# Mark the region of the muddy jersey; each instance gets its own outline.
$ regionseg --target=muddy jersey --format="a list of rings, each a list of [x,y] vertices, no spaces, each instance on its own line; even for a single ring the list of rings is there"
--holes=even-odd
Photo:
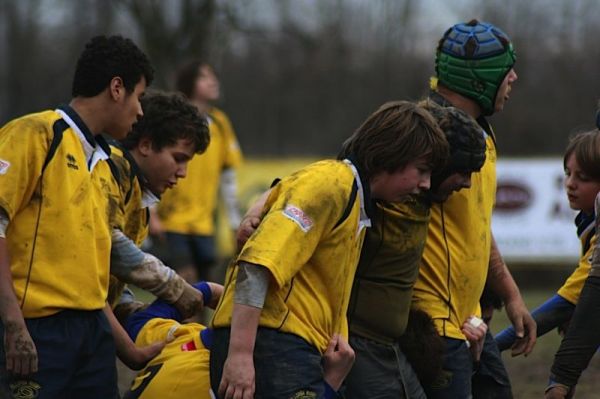
[[[10,267],[17,299],[26,318],[48,316],[65,309],[88,310],[102,309],[106,300],[109,275],[110,240],[109,216],[116,205],[115,199],[104,193],[111,182],[106,178],[111,174],[107,160],[110,149],[101,137],[94,137],[73,109],[68,106],[63,106],[56,110],[31,114],[9,122],[0,131],[0,205],[6,212],[10,221],[7,231],[6,238],[10,259]]]
[[[466,339],[461,330],[462,325],[470,315],[480,315],[479,301],[487,278],[491,246],[491,222],[496,190],[496,149],[493,137],[489,134],[486,138],[487,146],[485,163],[480,171],[471,175],[471,188],[454,193],[444,203],[432,205],[428,234],[418,277],[414,288],[413,305],[429,314],[433,319],[437,329],[442,336],[458,339]]]
[[[378,203],[373,213],[373,227],[367,231],[353,285],[348,313],[350,332],[377,342],[388,343],[395,343],[405,331],[411,302],[414,284],[418,275],[419,265],[427,236],[430,204],[424,198],[412,197],[401,203]]]
[[[245,245],[236,261],[229,267],[226,279],[225,292],[216,311],[213,321],[214,327],[230,327],[238,262],[245,262],[261,265],[269,269],[272,279],[258,325],[298,335],[323,353],[333,333],[340,333],[346,338],[348,334],[346,314],[351,287],[365,231],[364,227],[370,224],[364,205],[370,201],[354,165],[347,161],[324,161],[315,163],[284,179],[273,188],[265,206],[263,219],[259,227]],[[354,199],[351,194],[357,186]]]

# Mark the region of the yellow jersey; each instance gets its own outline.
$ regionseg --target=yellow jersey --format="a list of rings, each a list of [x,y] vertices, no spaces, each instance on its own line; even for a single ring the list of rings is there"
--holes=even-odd
[[[581,256],[577,267],[557,292],[563,298],[575,305],[577,304],[581,291],[591,269],[591,260],[597,241],[597,236],[595,232],[595,220],[589,220],[589,224],[583,228],[579,235],[582,247]]]
[[[143,178],[134,159],[126,150],[118,146],[111,145],[111,153],[110,158],[115,169],[113,174],[114,178],[114,187],[111,187],[110,191],[116,190],[117,194],[118,203],[111,218],[112,227],[116,228],[121,231],[139,247],[141,246],[148,234],[149,211],[148,207],[144,202],[144,191],[140,182]],[[113,307],[117,304],[120,297],[126,284],[122,282],[114,276],[111,275],[109,288],[108,299],[109,304]]]
[[[0,129],[0,205],[6,212],[10,220],[6,237],[15,292],[25,318],[48,316],[65,309],[88,310],[103,309],[107,295],[111,238],[109,224],[109,215],[114,209],[116,201],[104,192],[110,184],[110,169],[106,160],[110,151],[102,137],[94,137],[72,108],[64,106],[55,111],[47,111],[28,115],[12,121]],[[54,149],[52,145],[54,136],[58,144]],[[47,159],[49,153],[54,155]]]
[[[310,165],[281,181],[273,188],[264,208],[264,216],[258,228],[245,245],[236,261],[228,268],[224,293],[216,310],[212,323],[215,328],[230,327],[237,273],[239,261],[265,266],[270,272],[272,277],[260,319],[259,325],[299,336],[324,353],[331,336],[336,332],[346,337],[348,333],[346,313],[353,279],[365,231],[364,227],[370,225],[365,205],[370,203],[367,186],[362,183],[355,168],[349,161],[322,161]]]
[[[212,108],[208,114],[210,141],[207,151],[200,156],[195,156],[188,164],[186,177],[179,180],[176,186],[164,194],[158,207],[158,214],[166,231],[183,234],[204,235],[208,236],[213,235],[215,230],[214,219],[221,174],[224,169],[235,168],[241,164],[242,157],[239,145],[231,124],[226,115],[220,109]]]
[[[471,175],[471,189],[464,189],[451,195],[445,203],[432,205],[430,224],[418,278],[414,287],[413,306],[426,312],[432,317],[440,335],[457,339],[466,339],[460,328],[470,315],[480,315],[479,301],[487,278],[491,246],[491,222],[496,190],[496,149],[493,137],[488,135],[487,140],[486,160],[481,170]]]
[[[117,211],[117,215],[118,224],[114,225],[119,229],[139,247],[147,237],[148,233],[149,211],[148,207],[144,202],[144,191],[140,182],[143,178],[134,159],[124,149],[115,146],[111,146],[111,159],[117,170],[116,177],[118,180],[120,199]]]
[[[167,340],[167,344],[159,355],[150,361],[144,369],[140,371],[132,383],[129,391],[125,393],[124,399],[171,399],[187,398],[210,399],[210,376],[209,369],[210,351],[203,344],[199,334],[207,327],[196,323],[179,324],[176,320],[155,318],[146,323],[137,336],[135,343],[139,346],[146,346],[158,342]]]

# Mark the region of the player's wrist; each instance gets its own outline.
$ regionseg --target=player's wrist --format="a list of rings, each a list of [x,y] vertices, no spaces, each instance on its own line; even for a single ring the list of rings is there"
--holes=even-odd
[[[572,391],[572,387],[570,387],[567,385],[556,381],[552,378],[550,378],[549,382],[545,390],[545,394],[553,390],[556,390],[566,398],[569,398]]]
[[[3,309],[0,313],[0,318],[6,329],[7,326],[12,326],[15,328],[27,327],[26,326],[22,312],[16,303],[15,306],[8,306]]]
[[[324,376],[324,380],[326,384],[326,386],[328,385],[333,391],[337,392],[340,388],[342,385],[345,376],[340,373],[329,373],[328,375],[327,371]]]

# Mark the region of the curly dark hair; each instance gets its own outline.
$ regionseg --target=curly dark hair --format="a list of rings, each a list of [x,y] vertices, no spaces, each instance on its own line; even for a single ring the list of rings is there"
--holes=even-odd
[[[154,92],[145,95],[141,101],[144,115],[133,127],[132,131],[121,143],[125,148],[130,150],[136,146],[142,138],[147,137],[151,139],[153,150],[158,151],[167,146],[175,145],[179,139],[187,139],[194,143],[195,153],[201,153],[205,151],[209,143],[210,139],[206,118],[201,115],[196,108],[192,105],[181,94],[171,93]]]
[[[120,77],[127,92],[131,93],[143,76],[146,81],[146,86],[150,85],[153,79],[154,71],[146,55],[130,39],[118,35],[109,37],[103,36],[96,36],[87,43],[77,62],[72,88],[72,96],[92,97],[97,95],[107,88],[114,77]]]

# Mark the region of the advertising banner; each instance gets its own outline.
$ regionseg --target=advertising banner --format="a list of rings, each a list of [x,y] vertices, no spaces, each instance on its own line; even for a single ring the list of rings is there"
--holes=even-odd
[[[496,206],[493,217],[493,232],[502,254],[507,261],[532,262],[573,262],[579,257],[580,245],[573,220],[577,212],[570,210],[564,186],[564,172],[561,157],[542,159],[505,159],[497,162],[497,183]]]

